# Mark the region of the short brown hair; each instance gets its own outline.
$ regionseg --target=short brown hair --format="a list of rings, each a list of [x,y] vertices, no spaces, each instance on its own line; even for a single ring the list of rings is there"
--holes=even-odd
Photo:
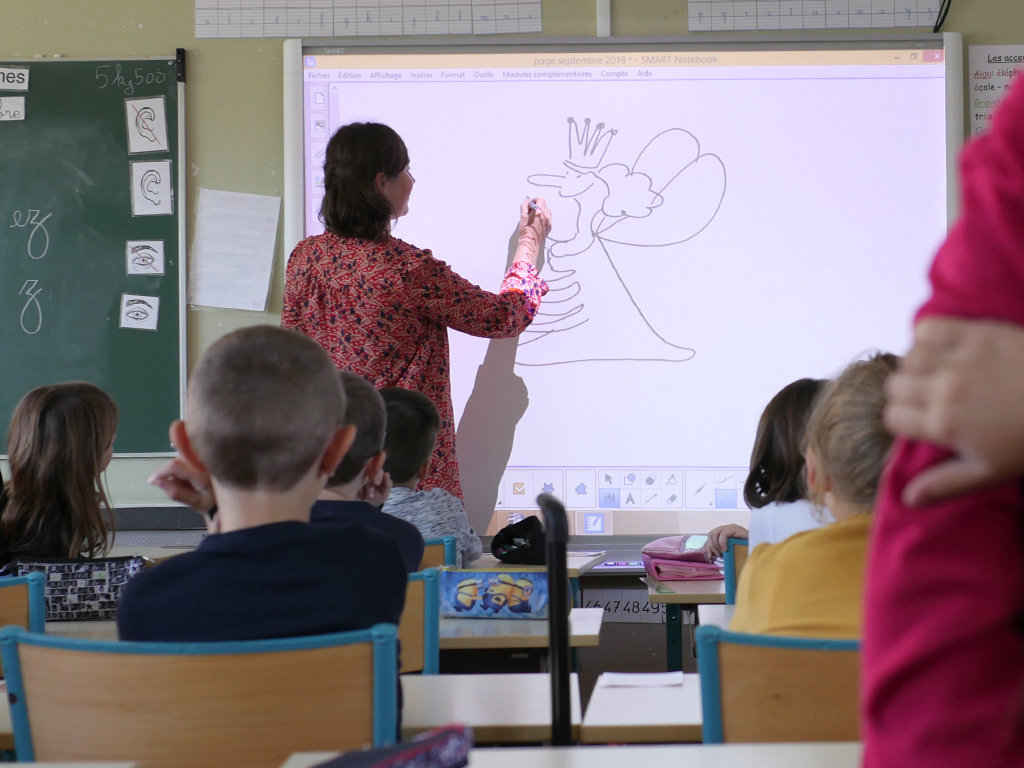
[[[271,326],[256,326],[240,329],[221,338],[206,351],[190,379],[188,395],[188,432],[194,449],[212,477],[227,486],[241,490],[285,491],[294,487],[320,457],[334,433],[342,426],[346,400],[329,355],[315,342],[297,332]]]
[[[343,485],[355,479],[364,468],[369,460],[384,448],[386,425],[385,405],[375,386],[364,378],[352,372],[340,371],[339,376],[347,401],[344,419],[345,425],[354,425],[357,429],[354,442],[328,481],[328,487]]]
[[[385,469],[395,483],[404,483],[413,477],[428,460],[434,448],[440,425],[439,411],[433,401],[424,394],[403,388],[387,388],[380,391],[387,409],[387,439],[385,445],[387,454]]]
[[[27,554],[55,539],[59,539],[62,557],[94,556],[107,550],[110,504],[102,482],[102,463],[113,440],[119,417],[118,407],[106,393],[94,385],[81,381],[36,387],[25,395],[15,408],[8,432],[10,477],[5,487],[9,499],[0,518],[0,530],[9,550],[24,550]]]
[[[750,462],[750,471],[744,487],[744,499],[751,508],[761,508],[770,503],[794,502],[806,497],[805,463],[803,454],[805,425],[816,398],[828,382],[821,380],[804,378],[787,385],[774,396],[765,408],[760,418]]]
[[[326,149],[324,169],[324,195],[321,206],[320,219],[328,231],[343,237],[354,237],[381,242],[387,239],[389,232],[389,223],[394,214],[391,204],[375,185],[378,172],[393,180],[409,166],[409,158],[406,146],[400,136],[388,126],[377,123],[351,123],[340,128],[331,138]]]
[[[813,450],[822,470],[831,482],[835,495],[853,505],[870,508],[874,504],[882,472],[894,438],[883,424],[883,412],[886,402],[885,381],[896,368],[900,358],[892,354],[878,353],[868,359],[853,363],[828,385],[816,403],[808,420],[806,432],[808,450]],[[822,499],[812,499],[817,505]]]

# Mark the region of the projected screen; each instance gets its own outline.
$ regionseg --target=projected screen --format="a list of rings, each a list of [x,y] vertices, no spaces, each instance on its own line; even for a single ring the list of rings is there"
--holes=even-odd
[[[927,267],[947,228],[947,76],[945,53],[939,38],[839,48],[685,50],[636,45],[457,48],[304,48],[302,60],[304,233],[319,234],[325,146],[335,129],[351,121],[382,121],[397,130],[408,146],[415,183],[409,214],[394,225],[393,235],[433,253],[475,284],[498,290],[523,197],[546,197],[555,219],[541,272],[551,288],[534,323],[518,340],[490,341],[450,332],[457,442],[467,509],[478,530],[496,531],[546,491],[566,501],[575,534],[692,532],[747,516],[742,491],[759,414],[778,389],[800,377],[830,377],[867,350],[906,351],[913,312],[927,295]]]

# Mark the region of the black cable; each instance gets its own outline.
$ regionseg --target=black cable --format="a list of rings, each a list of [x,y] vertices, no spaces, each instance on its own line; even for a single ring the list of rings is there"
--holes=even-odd
[[[942,0],[936,19],[936,21],[933,29],[933,33],[939,33],[948,15],[951,6],[952,0]]]

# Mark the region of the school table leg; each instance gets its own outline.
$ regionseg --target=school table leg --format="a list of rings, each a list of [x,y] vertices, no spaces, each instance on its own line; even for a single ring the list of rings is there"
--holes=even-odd
[[[666,604],[666,639],[667,671],[682,671],[682,608],[682,604]]]

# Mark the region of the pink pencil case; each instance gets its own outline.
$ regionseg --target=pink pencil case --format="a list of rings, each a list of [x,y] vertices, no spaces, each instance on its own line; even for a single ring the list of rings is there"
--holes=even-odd
[[[701,548],[687,548],[687,541],[691,535],[679,535],[660,538],[642,547],[642,557],[646,572],[651,576],[661,581],[688,580],[720,580],[724,578],[721,566],[709,562]],[[702,543],[707,537],[699,537]]]

